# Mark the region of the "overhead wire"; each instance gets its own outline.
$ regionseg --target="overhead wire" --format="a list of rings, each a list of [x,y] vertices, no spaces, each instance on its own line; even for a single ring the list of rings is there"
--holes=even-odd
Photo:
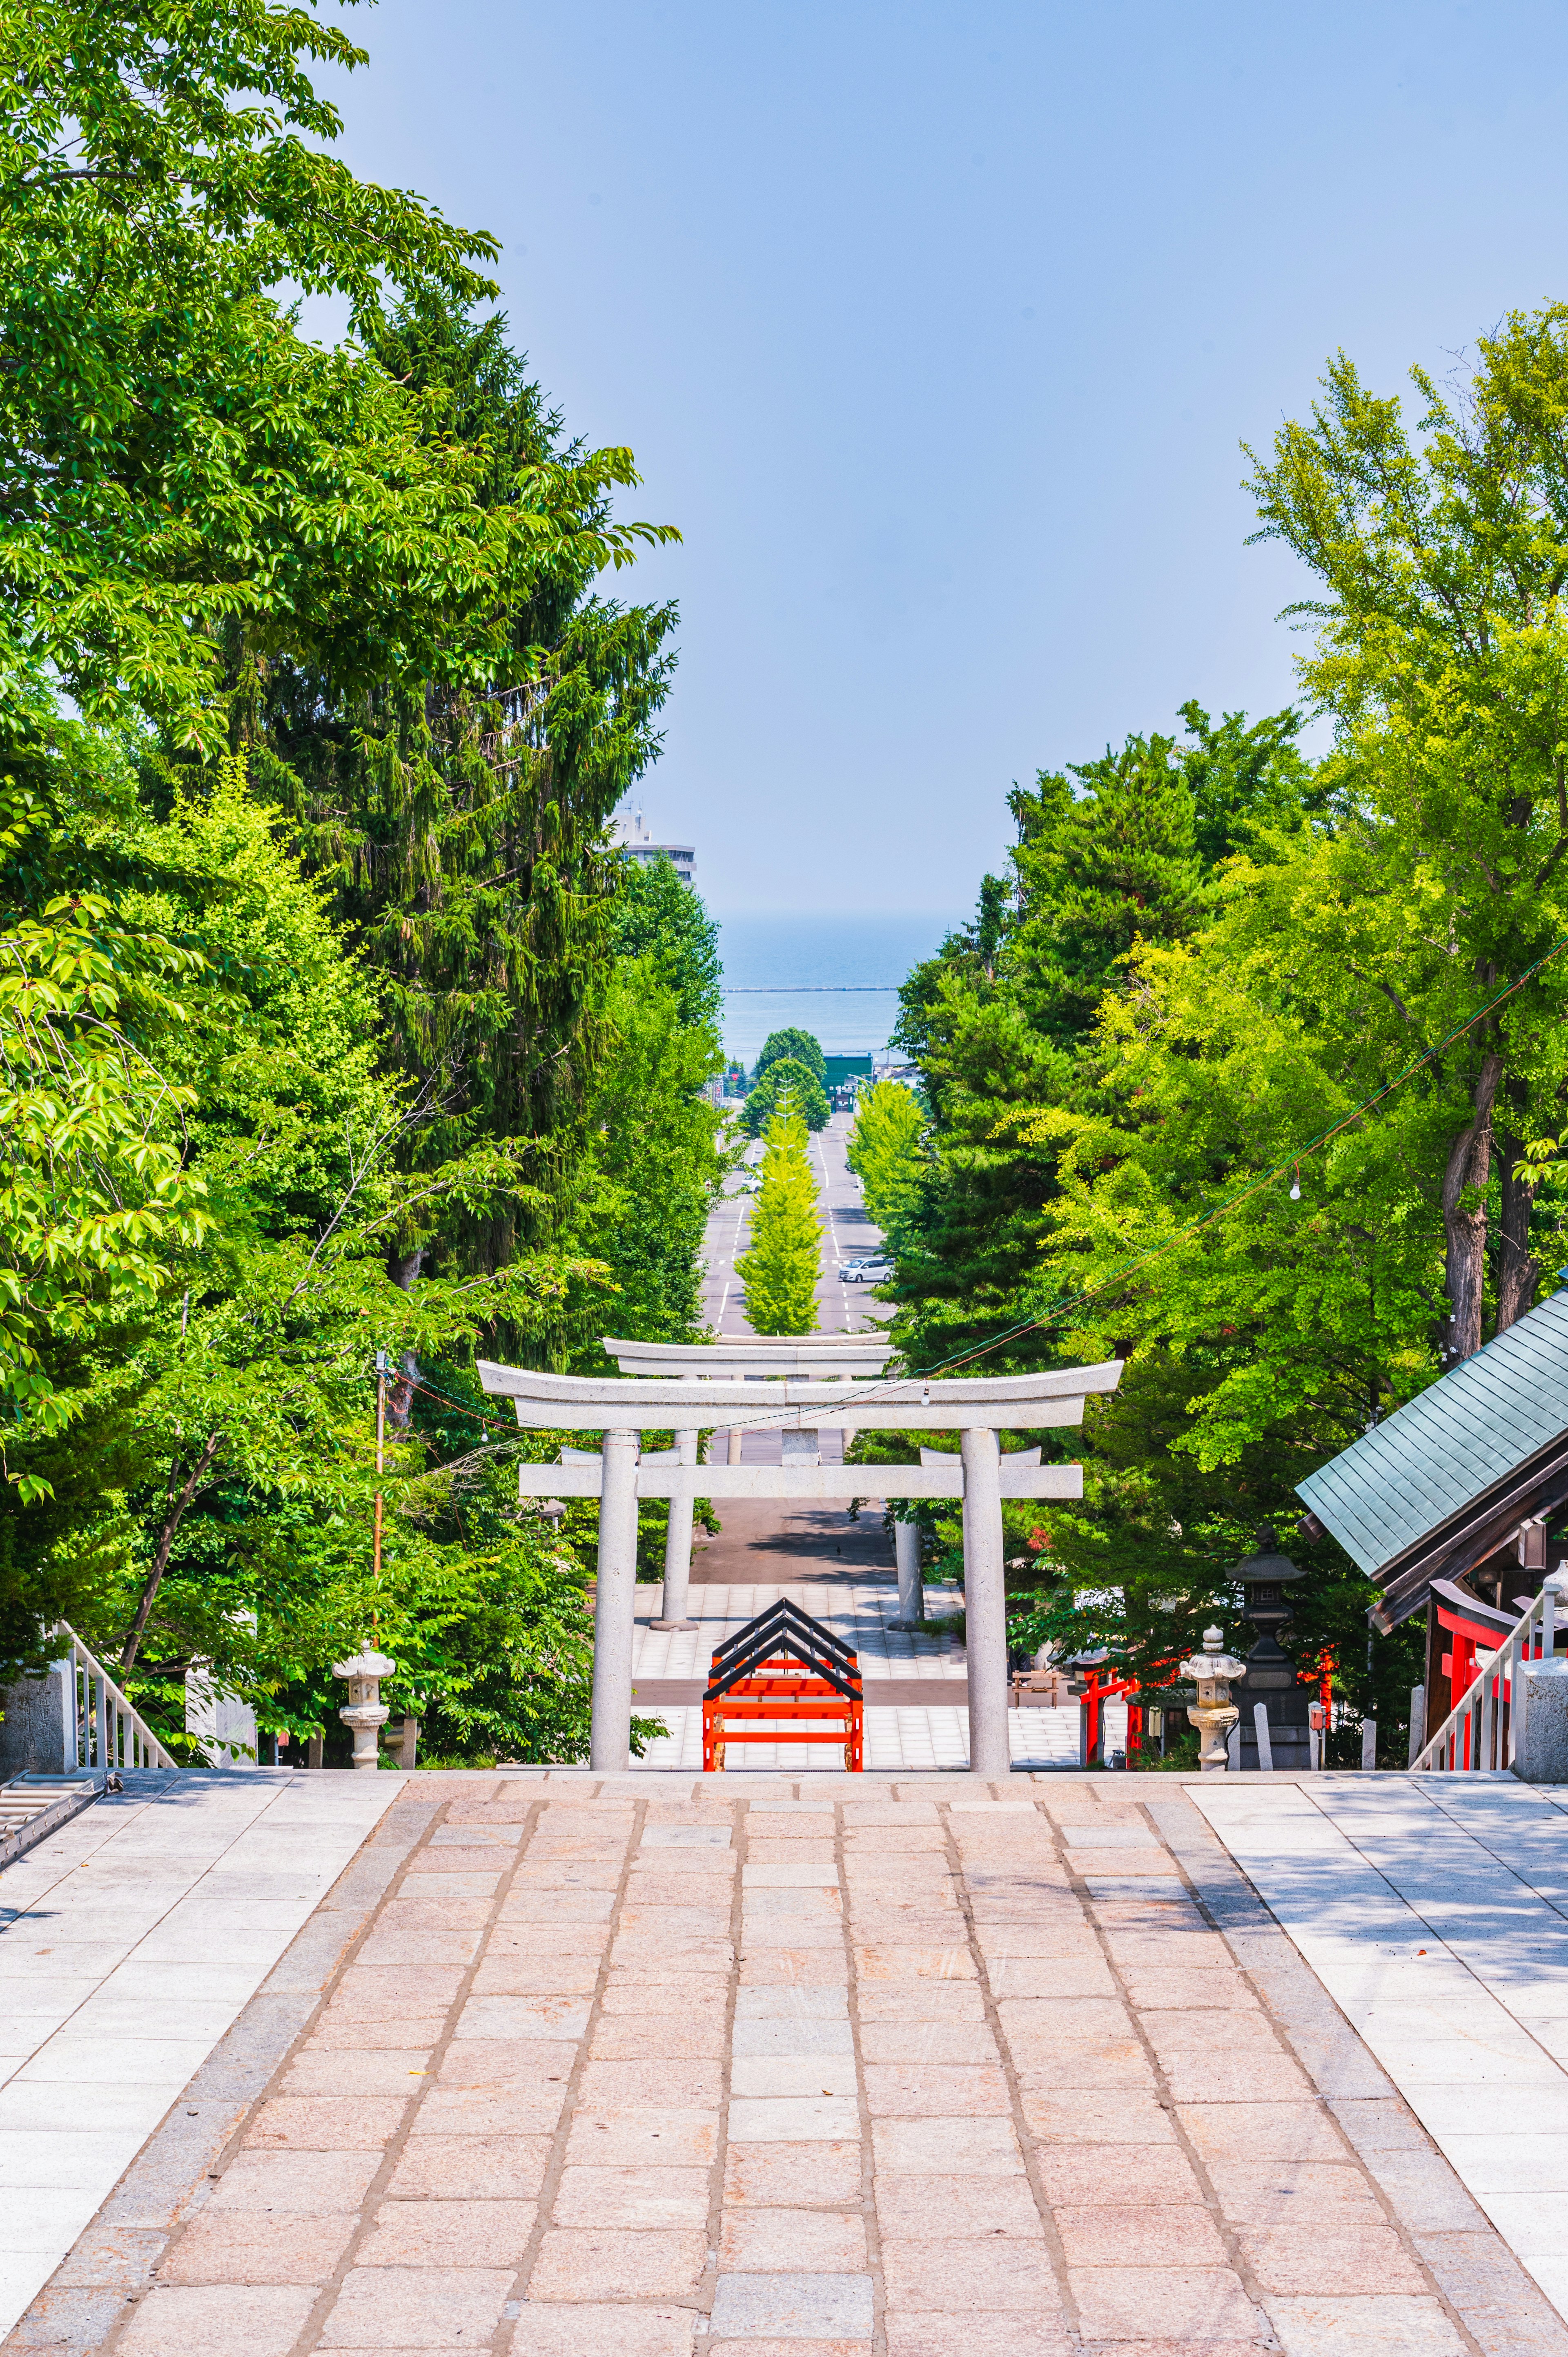
[[[1377,1090],[1301,1146],[1291,1148],[1283,1158],[1219,1201],[1185,1222],[1153,1248],[1120,1265],[1092,1285],[1058,1301],[1041,1313],[1015,1324],[974,1348],[855,1391],[854,1408],[889,1400],[895,1388],[910,1383],[929,1383],[933,1378],[988,1356],[1027,1333],[1047,1330],[1069,1314],[1150,1265],[1222,1217],[1290,1169],[1294,1169],[1379,1104],[1528,983],[1568,946],[1568,934]],[[410,1386],[489,1426],[510,1431],[517,1427],[437,1391],[414,1378],[403,1377]],[[747,1419],[746,1429],[763,1431],[799,1416],[798,1407]]]

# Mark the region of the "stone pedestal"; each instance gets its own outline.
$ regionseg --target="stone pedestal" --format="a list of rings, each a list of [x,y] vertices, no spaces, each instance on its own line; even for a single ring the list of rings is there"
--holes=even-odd
[[[352,1734],[354,1749],[352,1765],[356,1770],[377,1771],[380,1765],[380,1734],[390,1715],[388,1706],[380,1701],[380,1683],[396,1671],[396,1662],[367,1645],[357,1656],[333,1666],[333,1674],[349,1683],[350,1701],[338,1715]]]
[[[1244,1674],[1234,1688],[1232,1697],[1240,1708],[1240,1768],[1254,1770],[1260,1767],[1254,1712],[1259,1702],[1265,1705],[1273,1770],[1306,1771],[1310,1766],[1308,1712],[1313,1691],[1298,1682],[1297,1666],[1271,1632],[1262,1635],[1246,1656]]]
[[[76,1728],[68,1663],[59,1663],[41,1677],[23,1677],[0,1690],[0,1781],[27,1772],[58,1775],[72,1771],[77,1766]]]
[[[1543,1662],[1521,1668],[1519,1674],[1523,1691],[1522,1726],[1518,1730],[1513,1772],[1524,1781],[1533,1783],[1568,1783],[1568,1663],[1547,1664]]]

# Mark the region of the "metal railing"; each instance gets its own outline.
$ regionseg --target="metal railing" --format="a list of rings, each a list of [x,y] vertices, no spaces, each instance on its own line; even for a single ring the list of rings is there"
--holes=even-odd
[[[1477,1654],[1477,1675],[1433,1737],[1411,1758],[1411,1771],[1497,1773],[1512,1769],[1524,1727],[1526,1687],[1520,1666],[1554,1658],[1562,1606],[1568,1598],[1568,1565],[1552,1576],[1509,1634],[1488,1654]]]
[[[165,1748],[115,1682],[66,1622],[58,1625],[49,1642],[66,1640],[67,1651],[57,1659],[53,1669],[63,1679],[63,1770],[105,1774],[131,1770],[178,1772],[178,1763]]]

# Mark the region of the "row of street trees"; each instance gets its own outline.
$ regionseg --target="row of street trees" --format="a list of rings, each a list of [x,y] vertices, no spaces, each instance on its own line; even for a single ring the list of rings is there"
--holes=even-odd
[[[698,1247],[721,1159],[703,1085],[721,1063],[714,929],[670,869],[627,869],[606,834],[612,807],[653,755],[672,668],[672,608],[621,603],[598,585],[669,528],[618,520],[613,500],[638,479],[625,448],[587,449],[548,405],[492,307],[494,244],[409,196],[360,182],[328,151],[339,126],[309,72],[364,62],[345,35],[305,12],[144,0],[116,10],[31,0],[5,22],[10,103],[0,136],[0,1669],[33,1657],[56,1619],[69,1617],[177,1744],[187,1666],[205,1662],[285,1738],[336,1726],[330,1663],[374,1628],[440,1757],[576,1755],[586,1726],[582,1555],[518,1512],[507,1437],[467,1373],[475,1352],[591,1365],[601,1331],[682,1338],[698,1330]],[[379,1587],[370,1577],[374,1361],[392,1361],[388,1531]],[[343,300],[350,335],[331,350],[306,340],[289,305],[299,293]]]
[[[1251,463],[1261,535],[1287,544],[1314,582],[1296,617],[1316,635],[1300,667],[1305,707],[1333,721],[1333,750],[1306,761],[1294,710],[1255,723],[1185,705],[1181,724],[1013,791],[1017,844],[1004,877],[986,880],[974,921],[909,978],[900,1039],[920,1068],[927,1124],[886,1211],[898,1258],[898,1338],[916,1369],[983,1350],[988,1372],[1119,1353],[1130,1361],[1120,1394],[1090,1418],[1084,1509],[1011,1516],[1018,1641],[1115,1641],[1155,1675],[1232,1596],[1226,1574],[1264,1519],[1294,1530],[1294,1482],[1530,1308],[1562,1256],[1568,1084],[1568,309],[1510,317],[1450,387],[1414,371],[1414,415],[1336,359],[1317,405]],[[1333,1657],[1341,1692],[1377,1715],[1392,1751],[1417,1667],[1411,1635],[1368,1647],[1368,1587],[1333,1545],[1290,1543],[1311,1572],[1299,1595],[1297,1647]]]

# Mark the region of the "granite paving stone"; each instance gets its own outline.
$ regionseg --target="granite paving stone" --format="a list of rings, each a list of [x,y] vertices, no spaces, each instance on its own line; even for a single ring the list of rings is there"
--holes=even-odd
[[[1567,2357],[1568,2238],[1519,2254],[1568,2175],[1550,2103],[1477,2123],[1491,2080],[1451,2067],[1396,2092],[1421,2040],[1455,2035],[1484,2063],[1546,2051],[1504,2007],[1495,1946],[1482,2022],[1455,2001],[1469,1967],[1417,1989],[1359,1963],[1359,2029],[1242,1879],[1185,1786],[1169,1780],[1017,1778],[1000,1799],[960,1780],[654,1776],[532,1770],[413,1779],[426,1807],[376,1884],[360,1935],[332,1948],[266,2069],[228,2100],[221,2139],[148,2224],[91,2220],[73,2133],[37,2127],[27,2201],[0,2206],[0,2284],[28,2233],[79,2232],[79,2250],[14,2346],[327,2357],[374,2350],[476,2349],[510,2357],[1223,2357],[1479,2351],[1483,2357]],[[162,2029],[152,1957],[56,2067],[91,2042],[156,2070]],[[147,2086],[95,2089],[134,2147]],[[269,1889],[305,1887],[286,1852],[255,1862]],[[256,1982],[192,1993],[221,2022]],[[0,2087],[0,2185],[5,2182],[7,2104],[29,2094]],[[1568,2024],[1539,1993],[1555,1985],[1534,1972],[1535,2018]],[[1442,2102],[1462,2093],[1471,2110],[1450,2130]]]

